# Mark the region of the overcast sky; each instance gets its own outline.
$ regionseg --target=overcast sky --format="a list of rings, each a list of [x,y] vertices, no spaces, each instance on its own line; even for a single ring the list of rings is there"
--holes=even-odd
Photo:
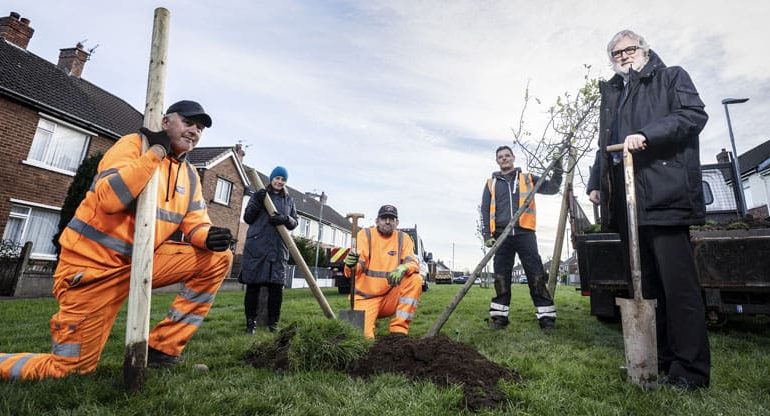
[[[303,191],[326,191],[329,204],[342,214],[355,211],[366,213],[365,225],[372,222],[381,203],[397,205],[402,227],[416,224],[428,251],[458,269],[473,269],[483,255],[475,231],[478,207],[484,182],[495,169],[494,148],[512,142],[511,130],[521,111],[526,84],[543,105],[529,107],[530,130],[542,132],[542,113],[564,91],[574,91],[583,83],[583,64],[592,65],[594,77],[612,77],[604,48],[616,31],[629,28],[643,35],[668,66],[680,65],[690,73],[711,117],[701,136],[701,162],[713,164],[715,154],[730,145],[721,98],[750,96],[750,102],[729,107],[739,154],[770,138],[770,55],[765,51],[770,34],[770,1],[661,1],[629,2],[557,1],[222,1],[50,1],[4,0],[3,16],[14,10],[30,20],[35,33],[27,49],[55,64],[60,50],[82,41],[87,49],[97,47],[82,77],[143,110],[153,14],[158,5],[170,9],[171,17],[166,103],[189,98],[201,102],[213,119],[213,127],[205,132],[200,146],[231,146],[240,141],[247,145],[245,163],[265,173],[280,164],[289,170],[289,185]],[[543,259],[551,258],[560,198],[538,196],[538,238]],[[580,192],[581,203],[588,204],[586,196]]]

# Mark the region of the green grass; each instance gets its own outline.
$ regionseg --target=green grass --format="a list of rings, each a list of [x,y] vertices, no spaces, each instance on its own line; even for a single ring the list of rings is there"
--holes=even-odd
[[[270,339],[273,335],[262,330],[254,337],[243,334],[242,292],[220,292],[209,317],[185,351],[185,364],[172,370],[148,370],[146,383],[139,394],[128,395],[122,385],[122,374],[125,310],[120,314],[95,374],[34,382],[0,382],[0,415],[273,415],[427,415],[464,414],[461,388],[439,388],[429,383],[413,383],[398,375],[381,375],[368,380],[355,379],[335,371],[321,371],[277,373],[244,365],[242,356],[255,342]],[[492,360],[519,372],[526,381],[502,385],[507,398],[506,408],[480,414],[565,415],[770,415],[770,319],[763,317],[733,319],[722,329],[710,332],[712,352],[712,387],[704,391],[684,392],[669,388],[645,393],[622,379],[617,368],[623,363],[622,336],[618,326],[599,323],[588,314],[588,302],[570,287],[559,286],[556,298],[558,310],[557,331],[545,334],[539,331],[525,285],[514,285],[510,327],[504,331],[489,331],[484,320],[493,290],[474,286],[441,331],[453,339],[468,343]],[[53,299],[0,301],[0,352],[43,352],[51,349],[47,322],[58,307]],[[434,286],[424,295],[412,326],[411,337],[424,335],[455,294],[459,286]],[[308,290],[286,290],[281,323],[322,321],[324,315]],[[164,315],[173,295],[158,294],[153,297],[152,318],[154,323]],[[334,311],[345,308],[348,301],[331,288],[324,291]],[[192,368],[194,363],[206,363],[211,371],[203,373]],[[378,328],[381,335],[388,329],[384,319]]]

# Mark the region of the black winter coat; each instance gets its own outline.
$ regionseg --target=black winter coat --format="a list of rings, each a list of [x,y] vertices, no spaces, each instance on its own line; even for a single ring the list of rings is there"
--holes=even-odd
[[[268,222],[269,217],[262,201],[257,201],[253,193],[244,212],[244,221],[249,225],[242,260],[239,281],[245,284],[269,283],[280,284],[285,283],[285,269],[289,256],[289,252],[275,226]],[[298,225],[295,205],[292,197],[286,191],[276,192],[268,185],[268,194],[276,208],[276,212],[289,216],[289,224],[285,224],[288,230],[293,230]]]
[[[631,134],[640,133],[647,138],[647,149],[633,153],[637,199],[638,225],[688,225],[703,224],[705,217],[705,210],[699,156],[699,134],[706,124],[708,117],[698,93],[687,72],[680,67],[667,67],[651,49],[649,60],[640,72],[629,71],[629,92],[618,115],[619,100],[623,89],[623,79],[619,74],[605,82],[600,82],[601,102],[600,127],[596,160],[592,168],[587,188],[588,193],[599,188],[601,192],[601,210],[602,224],[605,228],[615,224],[615,215],[610,209],[613,185],[624,186],[610,183],[609,167],[612,162],[610,154],[604,149],[611,143],[613,128],[617,128],[620,144]],[[618,125],[614,125],[617,116]]]

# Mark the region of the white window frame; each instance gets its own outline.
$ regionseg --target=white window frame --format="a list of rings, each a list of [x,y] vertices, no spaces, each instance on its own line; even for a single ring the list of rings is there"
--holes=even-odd
[[[309,231],[310,221],[306,218],[301,216],[300,221],[300,237],[308,239],[309,237]]]
[[[11,198],[10,201],[13,205],[20,207],[29,209],[26,214],[13,213],[9,214],[9,218],[17,218],[24,221],[22,228],[21,237],[19,242],[23,244],[28,241],[27,234],[29,230],[30,222],[29,220],[34,210],[40,211],[41,210],[57,212],[61,216],[61,208],[32,202],[15,199]],[[33,245],[32,251],[30,254],[30,259],[49,260],[56,260],[57,258],[56,253],[42,253],[36,250],[37,246]],[[52,240],[57,230],[54,230],[54,233],[48,236],[48,240]],[[2,238],[6,238],[4,234]],[[7,232],[7,225],[5,232]]]
[[[215,191],[214,202],[229,206],[233,187],[233,183],[228,180],[218,176]],[[222,193],[226,193],[226,195],[222,195]]]
[[[39,117],[35,132],[35,136],[33,139],[33,143],[30,147],[27,157],[22,163],[55,172],[74,177],[77,169],[86,157],[91,138],[98,135],[94,133],[48,115],[42,113],[38,113]],[[56,129],[60,126],[72,130],[85,136],[82,149],[76,167],[72,171],[54,166],[45,161],[56,139]],[[52,134],[51,141],[46,148],[43,160],[32,159],[30,155],[37,137],[37,130],[43,128],[39,125],[41,120],[45,120],[54,124],[54,130],[49,132]]]

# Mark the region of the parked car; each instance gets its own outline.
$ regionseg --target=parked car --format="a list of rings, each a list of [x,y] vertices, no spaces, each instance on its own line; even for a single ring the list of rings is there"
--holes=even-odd
[[[522,284],[528,284],[528,280],[527,277],[522,277],[519,279],[519,283]]]
[[[464,275],[466,276],[459,276],[455,277],[452,279],[452,283],[459,284],[465,284],[470,277],[471,276]]]

